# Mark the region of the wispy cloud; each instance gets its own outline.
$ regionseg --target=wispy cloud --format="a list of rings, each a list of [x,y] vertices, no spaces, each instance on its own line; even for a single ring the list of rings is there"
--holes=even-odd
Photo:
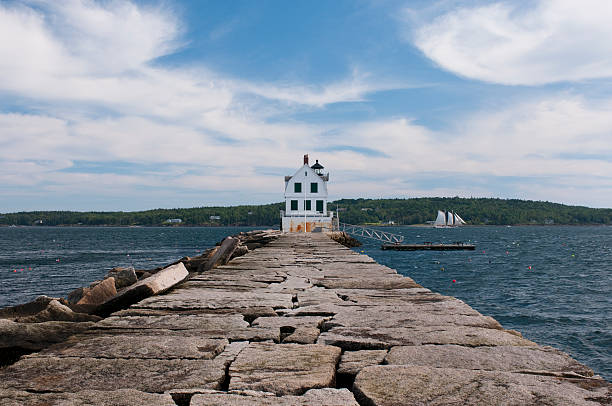
[[[612,44],[609,40],[612,35],[612,3],[604,0],[587,0],[579,2],[571,0],[539,0],[534,2],[516,1],[501,1],[474,6],[456,5],[425,22],[417,18],[413,10],[406,10],[406,15],[411,18],[409,22],[414,25],[409,39],[428,57],[444,69],[465,77],[495,83],[514,85],[536,85],[555,82],[594,79],[612,76]]]

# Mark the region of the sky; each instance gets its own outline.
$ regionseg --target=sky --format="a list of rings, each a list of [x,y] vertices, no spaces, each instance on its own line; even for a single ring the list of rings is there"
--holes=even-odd
[[[0,0],[0,212],[43,210],[121,210],[271,203],[283,201],[284,176],[294,174],[306,153],[330,172],[329,198],[404,198],[443,196],[513,198],[548,201],[593,207],[612,207],[612,4],[607,0],[420,1],[370,0],[218,1]]]

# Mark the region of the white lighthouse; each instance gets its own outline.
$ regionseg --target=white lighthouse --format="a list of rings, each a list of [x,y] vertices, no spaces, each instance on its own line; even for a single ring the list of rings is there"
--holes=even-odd
[[[331,231],[333,213],[327,211],[327,202],[328,198],[327,185],[330,175],[323,172],[324,167],[318,161],[310,167],[308,155],[304,155],[304,164],[293,176],[285,176],[285,209],[282,213],[282,231],[290,232]]]

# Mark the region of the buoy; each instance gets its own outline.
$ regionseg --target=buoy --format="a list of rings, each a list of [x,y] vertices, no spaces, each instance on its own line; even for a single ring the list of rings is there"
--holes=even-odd
[[[59,257],[57,260],[56,258],[56,262],[60,262],[60,261]]]
[[[456,283],[456,280],[454,279],[453,278],[452,283]]]
[[[15,268],[13,272],[17,272],[17,270]]]
[[[531,270],[532,268],[532,266],[528,266],[528,269]]]

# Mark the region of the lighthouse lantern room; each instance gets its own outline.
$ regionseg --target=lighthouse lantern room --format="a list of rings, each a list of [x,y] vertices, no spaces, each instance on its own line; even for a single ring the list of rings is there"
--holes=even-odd
[[[285,210],[281,212],[282,220],[282,231],[289,232],[331,231],[333,213],[327,210],[327,201],[328,197],[327,186],[329,175],[324,173],[324,168],[318,161],[310,167],[308,155],[304,155],[304,164],[293,176],[285,176]]]

